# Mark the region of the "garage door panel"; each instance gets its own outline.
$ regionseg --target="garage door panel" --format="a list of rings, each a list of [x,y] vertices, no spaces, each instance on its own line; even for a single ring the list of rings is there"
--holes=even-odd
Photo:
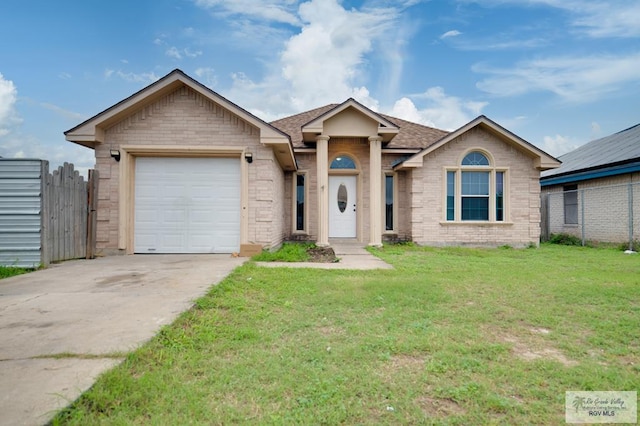
[[[223,158],[138,158],[136,162],[135,203],[135,234],[134,251],[138,253],[227,253],[239,250],[240,210],[240,168],[239,159]]]

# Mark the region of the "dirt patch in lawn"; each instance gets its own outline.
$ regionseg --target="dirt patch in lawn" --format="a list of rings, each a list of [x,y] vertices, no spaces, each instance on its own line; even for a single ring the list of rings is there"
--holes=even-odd
[[[417,404],[428,417],[444,417],[452,415],[461,415],[465,414],[465,410],[454,401],[449,399],[434,398],[424,396],[426,397],[421,397],[416,400]]]
[[[311,247],[306,251],[309,256],[309,261],[319,263],[334,263],[339,261],[335,254],[333,248],[329,247]]]
[[[499,341],[510,344],[512,354],[521,359],[527,361],[533,361],[539,359],[550,359],[558,362],[567,367],[578,365],[578,362],[569,358],[559,350],[551,346],[542,336],[550,334],[552,330],[536,327],[527,327],[521,335],[515,335],[509,332],[502,330],[489,332]]]

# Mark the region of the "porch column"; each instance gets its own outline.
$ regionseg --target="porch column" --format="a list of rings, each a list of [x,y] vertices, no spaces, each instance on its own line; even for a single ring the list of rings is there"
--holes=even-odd
[[[328,217],[328,201],[329,197],[328,192],[328,146],[329,136],[323,135],[318,135],[316,139],[317,183],[318,205],[317,204],[318,218],[318,235],[316,244],[319,246],[329,246],[328,235],[329,218]]]
[[[369,137],[370,149],[370,192],[369,196],[370,202],[370,232],[369,245],[378,247],[382,245],[382,167],[381,160],[382,138],[378,136]]]

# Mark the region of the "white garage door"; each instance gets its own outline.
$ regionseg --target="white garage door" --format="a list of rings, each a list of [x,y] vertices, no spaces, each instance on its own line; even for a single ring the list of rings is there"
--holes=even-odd
[[[223,158],[154,158],[140,157],[136,159],[135,182],[135,231],[134,252],[139,253],[228,253],[238,251],[240,243],[240,202],[241,184],[239,159]]]

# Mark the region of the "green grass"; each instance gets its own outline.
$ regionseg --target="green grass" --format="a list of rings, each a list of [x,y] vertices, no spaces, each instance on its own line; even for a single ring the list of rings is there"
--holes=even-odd
[[[314,247],[314,244],[310,243],[284,243],[280,249],[273,252],[265,251],[253,257],[252,260],[270,262],[274,261],[285,262],[303,262],[308,261],[310,257],[307,252],[308,249]]]
[[[0,266],[0,279],[7,278],[18,275],[24,274],[30,272],[31,272],[35,269],[31,268],[9,267],[7,266]]]
[[[564,424],[564,399],[566,390],[637,390],[640,385],[640,256],[626,255],[614,250],[544,245],[539,249],[434,249],[406,246],[389,246],[373,252],[395,266],[395,270],[367,271],[261,268],[251,262],[239,268],[145,346],[129,355],[120,366],[104,374],[88,392],[54,419],[54,424],[304,424],[440,424],[455,425],[486,424]]]

